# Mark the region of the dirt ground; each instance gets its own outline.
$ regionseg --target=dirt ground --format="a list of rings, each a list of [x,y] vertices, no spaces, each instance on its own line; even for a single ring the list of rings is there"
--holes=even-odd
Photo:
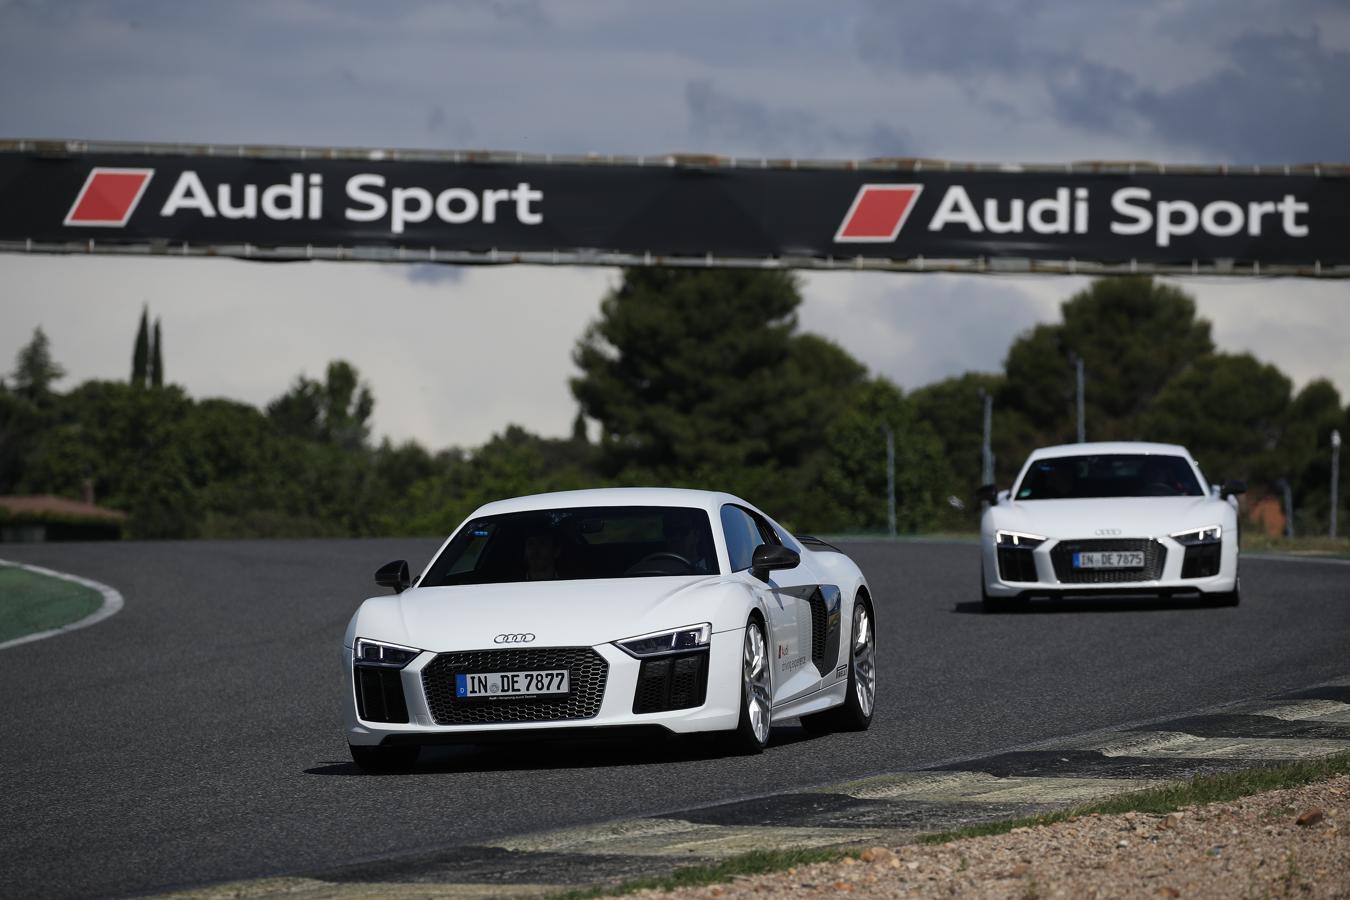
[[[675,898],[808,897],[847,894],[860,897],[973,898],[1263,898],[1271,897],[1350,898],[1350,775],[1327,782],[1257,795],[1233,802],[1191,808],[1165,816],[1134,813],[1110,816],[1089,816],[1062,823],[937,845],[912,845],[867,850],[860,860],[806,866],[783,873],[738,878],[727,884],[667,893],[647,892],[629,896]]]

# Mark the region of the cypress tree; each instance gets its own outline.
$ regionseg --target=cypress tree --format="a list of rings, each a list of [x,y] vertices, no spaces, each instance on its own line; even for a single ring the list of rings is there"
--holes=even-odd
[[[163,386],[162,336],[160,320],[158,316],[154,324],[152,351],[150,367],[150,385],[157,388]]]
[[[130,382],[133,387],[144,387],[147,382],[149,359],[148,307],[144,306],[135,342],[131,377]]]

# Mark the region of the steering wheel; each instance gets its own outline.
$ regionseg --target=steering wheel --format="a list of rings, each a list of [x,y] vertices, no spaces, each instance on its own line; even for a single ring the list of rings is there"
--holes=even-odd
[[[693,574],[696,568],[692,562],[680,554],[668,551],[658,551],[644,557],[625,571],[625,575],[653,574],[657,575],[680,574]],[[663,567],[652,567],[648,564],[663,562],[662,561],[674,562],[683,566],[688,571],[684,573],[676,573],[665,571]]]

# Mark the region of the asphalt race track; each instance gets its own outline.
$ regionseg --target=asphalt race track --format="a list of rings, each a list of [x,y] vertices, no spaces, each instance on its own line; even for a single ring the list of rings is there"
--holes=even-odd
[[[719,758],[700,740],[650,745],[546,745],[441,749],[413,775],[365,777],[350,762],[338,718],[340,640],[350,613],[374,588],[371,573],[383,562],[405,556],[417,569],[437,546],[431,541],[372,540],[5,545],[3,556],[95,579],[123,592],[124,611],[92,628],[0,651],[5,726],[0,739],[0,794],[7,810],[0,838],[0,873],[6,897],[77,897],[134,894],[256,876],[294,873],[391,855],[446,847],[510,833],[663,812],[951,760],[1071,733],[1184,713],[1215,704],[1291,690],[1350,674],[1350,565],[1269,559],[1243,561],[1243,606],[1227,609],[1143,601],[1046,605],[1023,614],[987,616],[978,611],[978,551],[972,544],[880,543],[849,545],[876,593],[881,678],[876,722],[867,733],[809,739],[795,725],[778,728],[770,750],[758,758]]]

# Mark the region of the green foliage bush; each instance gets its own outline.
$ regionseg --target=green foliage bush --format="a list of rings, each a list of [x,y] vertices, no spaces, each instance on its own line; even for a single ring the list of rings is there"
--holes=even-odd
[[[995,477],[1006,488],[1031,448],[1075,437],[1073,360],[1086,361],[1088,440],[1134,438],[1183,442],[1196,453],[1210,478],[1245,478],[1258,496],[1284,477],[1293,487],[1300,529],[1324,528],[1330,506],[1328,438],[1335,427],[1350,438],[1350,413],[1329,381],[1316,380],[1294,394],[1288,377],[1251,356],[1215,353],[1208,323],[1196,317],[1194,302],[1179,289],[1144,278],[1100,279],[1062,304],[1062,322],[1038,325],[1013,341],[1001,372],[962,374],[906,394],[829,341],[797,330],[798,284],[792,275],[773,270],[628,269],[573,352],[579,374],[570,383],[581,410],[571,436],[547,439],[510,424],[481,447],[431,452],[415,443],[372,445],[368,432],[375,397],[350,362],[334,360],[321,381],[302,376],[263,410],[225,399],[193,400],[180,387],[154,384],[147,335],[138,335],[133,382],[89,381],[62,395],[52,385],[63,376],[40,329],[19,355],[9,389],[0,381],[0,493],[53,493],[77,498],[91,478],[101,504],[130,513],[126,535],[141,538],[444,535],[480,504],[507,496],[608,485],[667,485],[730,490],[767,509],[793,529],[823,533],[882,531],[886,524],[885,429],[895,439],[897,526],[901,532],[964,530],[977,522],[983,395],[994,398]]]

